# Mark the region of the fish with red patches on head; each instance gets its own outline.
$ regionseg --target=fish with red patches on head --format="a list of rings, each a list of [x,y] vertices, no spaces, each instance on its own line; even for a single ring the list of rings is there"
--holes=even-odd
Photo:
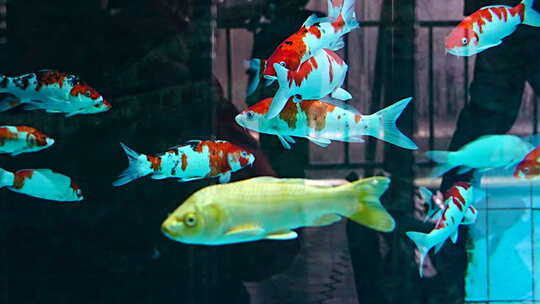
[[[136,179],[149,175],[153,179],[175,178],[181,182],[207,178],[219,178],[220,182],[225,183],[230,179],[232,172],[235,172],[253,163],[255,159],[254,155],[242,148],[226,141],[219,140],[211,141],[194,140],[188,142],[184,145],[175,146],[167,150],[167,152],[154,155],[147,155],[138,153],[121,143],[123,149],[128,157],[129,163],[128,167],[113,184],[113,186],[122,186]]]
[[[524,0],[515,7],[500,5],[495,5],[483,7],[467,17],[454,28],[446,38],[445,47],[448,53],[458,56],[470,56],[496,46],[502,43],[504,38],[512,34],[516,29],[518,25],[523,24],[538,27],[540,26],[540,13],[534,10],[532,7],[534,0]]]
[[[35,128],[24,126],[0,126],[0,153],[6,153],[11,154],[12,157],[24,153],[30,153],[39,151],[47,148],[54,144],[54,140]]]
[[[400,101],[371,115],[362,115],[353,110],[317,100],[303,100],[296,104],[291,96],[285,105],[285,109],[276,117],[268,119],[265,111],[271,102],[271,98],[267,98],[244,110],[235,117],[236,122],[243,127],[261,133],[276,135],[286,149],[290,149],[290,144],[294,143],[293,137],[303,137],[320,146],[327,146],[333,140],[348,142],[363,142],[361,136],[365,135],[372,136],[395,145],[408,149],[417,149],[416,143],[399,131],[396,125],[396,121],[412,98],[407,98]]]
[[[0,93],[3,97],[0,98],[0,112],[11,109],[20,105],[24,105],[24,110],[44,110],[49,113],[65,113],[67,117],[80,114],[92,114],[104,112],[111,108],[111,104],[105,100],[101,94],[84,82],[77,76],[50,70],[43,70],[35,73],[31,73],[16,77],[8,77],[2,76],[2,84],[0,87]]]
[[[338,9],[331,0],[327,3],[330,17],[326,18],[320,18],[315,15],[311,15],[304,23],[298,31],[290,36],[281,43],[277,47],[267,60],[263,74],[266,79],[275,79],[277,76],[275,68],[275,64],[279,64],[288,69],[296,72],[300,65],[307,61],[310,57],[315,56],[323,49],[340,50],[344,45],[342,38],[344,35],[356,28],[359,27],[354,10],[355,4],[355,0],[345,0]],[[339,15],[336,13],[339,9]]]
[[[518,179],[531,180],[537,179],[540,175],[540,145],[523,157],[523,159],[519,162],[514,170],[513,176]]]

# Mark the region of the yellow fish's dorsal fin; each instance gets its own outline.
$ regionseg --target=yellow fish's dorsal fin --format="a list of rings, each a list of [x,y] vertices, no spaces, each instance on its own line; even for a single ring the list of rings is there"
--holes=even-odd
[[[339,187],[341,191],[350,191],[354,193],[357,198],[357,212],[347,217],[351,220],[376,230],[384,232],[391,232],[395,227],[395,222],[393,218],[385,209],[379,200],[381,195],[385,192],[389,185],[391,179],[384,177],[373,177],[356,181]]]
[[[270,183],[293,184],[298,184],[315,187],[321,187],[326,188],[334,186],[322,180],[317,180],[297,178],[279,178],[267,176],[263,177],[255,177],[245,181],[248,182],[261,182]]]
[[[269,234],[265,237],[265,239],[274,240],[288,240],[297,238],[298,234],[294,231],[288,230],[282,230],[284,231],[279,231]]]
[[[262,234],[265,231],[259,225],[253,224],[244,224],[236,226],[235,226],[225,232],[225,235],[251,235],[249,236]]]
[[[268,176],[264,176],[260,177],[257,177],[246,180],[248,182],[256,182],[275,183],[285,183],[304,184],[305,179],[300,178],[279,178]]]

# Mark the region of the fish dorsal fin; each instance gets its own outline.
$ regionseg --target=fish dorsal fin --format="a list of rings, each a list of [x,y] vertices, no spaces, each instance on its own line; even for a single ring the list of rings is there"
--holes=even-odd
[[[279,231],[266,235],[265,239],[272,240],[289,240],[297,238],[297,236],[298,236],[296,232],[289,230],[282,230],[284,231]]]
[[[302,25],[304,27],[310,27],[319,22],[324,21],[323,19],[318,17],[316,14],[311,14]]]
[[[246,181],[255,182],[276,183],[285,183],[304,184],[305,180],[301,178],[279,178],[268,176],[263,176],[261,177],[257,177],[246,180]]]
[[[240,224],[242,225],[235,226],[231,228],[227,231],[226,230],[225,235],[238,235],[253,236],[258,235],[263,233],[265,231],[259,225],[253,224]]]

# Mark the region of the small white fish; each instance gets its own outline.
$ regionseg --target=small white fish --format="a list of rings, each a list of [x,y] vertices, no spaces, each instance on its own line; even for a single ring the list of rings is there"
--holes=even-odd
[[[0,188],[5,187],[14,192],[42,199],[57,201],[80,201],[84,199],[80,188],[74,183],[72,179],[62,174],[54,172],[49,169],[28,169],[20,170],[14,173],[5,170],[0,168]]]
[[[457,151],[429,151],[425,153],[427,157],[438,163],[431,173],[432,177],[440,176],[455,167],[462,166],[458,173],[463,174],[473,169],[478,169],[482,172],[495,168],[502,167],[509,167],[519,162],[530,151],[534,148],[531,144],[514,135],[485,135],[465,145]]]
[[[436,254],[444,244],[446,240],[450,237],[453,243],[457,243],[459,225],[469,225],[475,223],[477,216],[477,211],[472,205],[473,202],[479,200],[484,196],[483,191],[465,182],[458,182],[451,187],[444,195],[445,205],[444,209],[439,210],[434,217],[439,219],[434,229],[429,233],[425,233],[409,231],[405,233],[416,245],[421,254],[420,258],[419,269],[420,276],[423,277],[423,262],[428,253],[431,248],[435,247]],[[431,192],[425,192],[431,198]]]

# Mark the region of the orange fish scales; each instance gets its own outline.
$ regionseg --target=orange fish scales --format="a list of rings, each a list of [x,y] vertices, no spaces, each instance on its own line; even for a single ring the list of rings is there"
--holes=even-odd
[[[34,170],[22,170],[15,173],[14,180],[13,188],[17,189],[21,189],[24,185],[27,178],[28,179],[32,178],[34,172],[32,171]]]
[[[160,157],[156,156],[147,156],[147,160],[151,163],[151,166],[150,166],[153,171],[157,171],[161,170],[161,163],[162,161]]]
[[[181,157],[181,167],[183,171],[185,171],[187,167],[188,163],[187,155],[183,153]]]
[[[289,98],[285,106],[281,112],[280,112],[279,116],[282,120],[286,122],[291,129],[296,127],[297,117],[298,111],[296,103],[293,102],[293,97]]]
[[[263,100],[249,108],[249,110],[259,114],[265,114],[267,113],[269,108],[272,101],[272,98],[267,98]]]
[[[315,58],[311,57],[310,59],[303,63],[298,71],[290,70],[289,71],[287,77],[289,82],[289,86],[291,86],[293,81],[295,82],[296,86],[300,86],[302,83],[314,69],[318,68],[318,64]]]
[[[17,133],[12,132],[7,128],[0,128],[0,146],[4,145],[8,140],[18,139],[16,138],[18,137]]]
[[[321,102],[317,100],[303,100],[300,105],[302,110],[305,114],[307,118],[308,124],[309,127],[319,131],[323,130],[326,126],[327,115],[335,110],[335,106]]]

